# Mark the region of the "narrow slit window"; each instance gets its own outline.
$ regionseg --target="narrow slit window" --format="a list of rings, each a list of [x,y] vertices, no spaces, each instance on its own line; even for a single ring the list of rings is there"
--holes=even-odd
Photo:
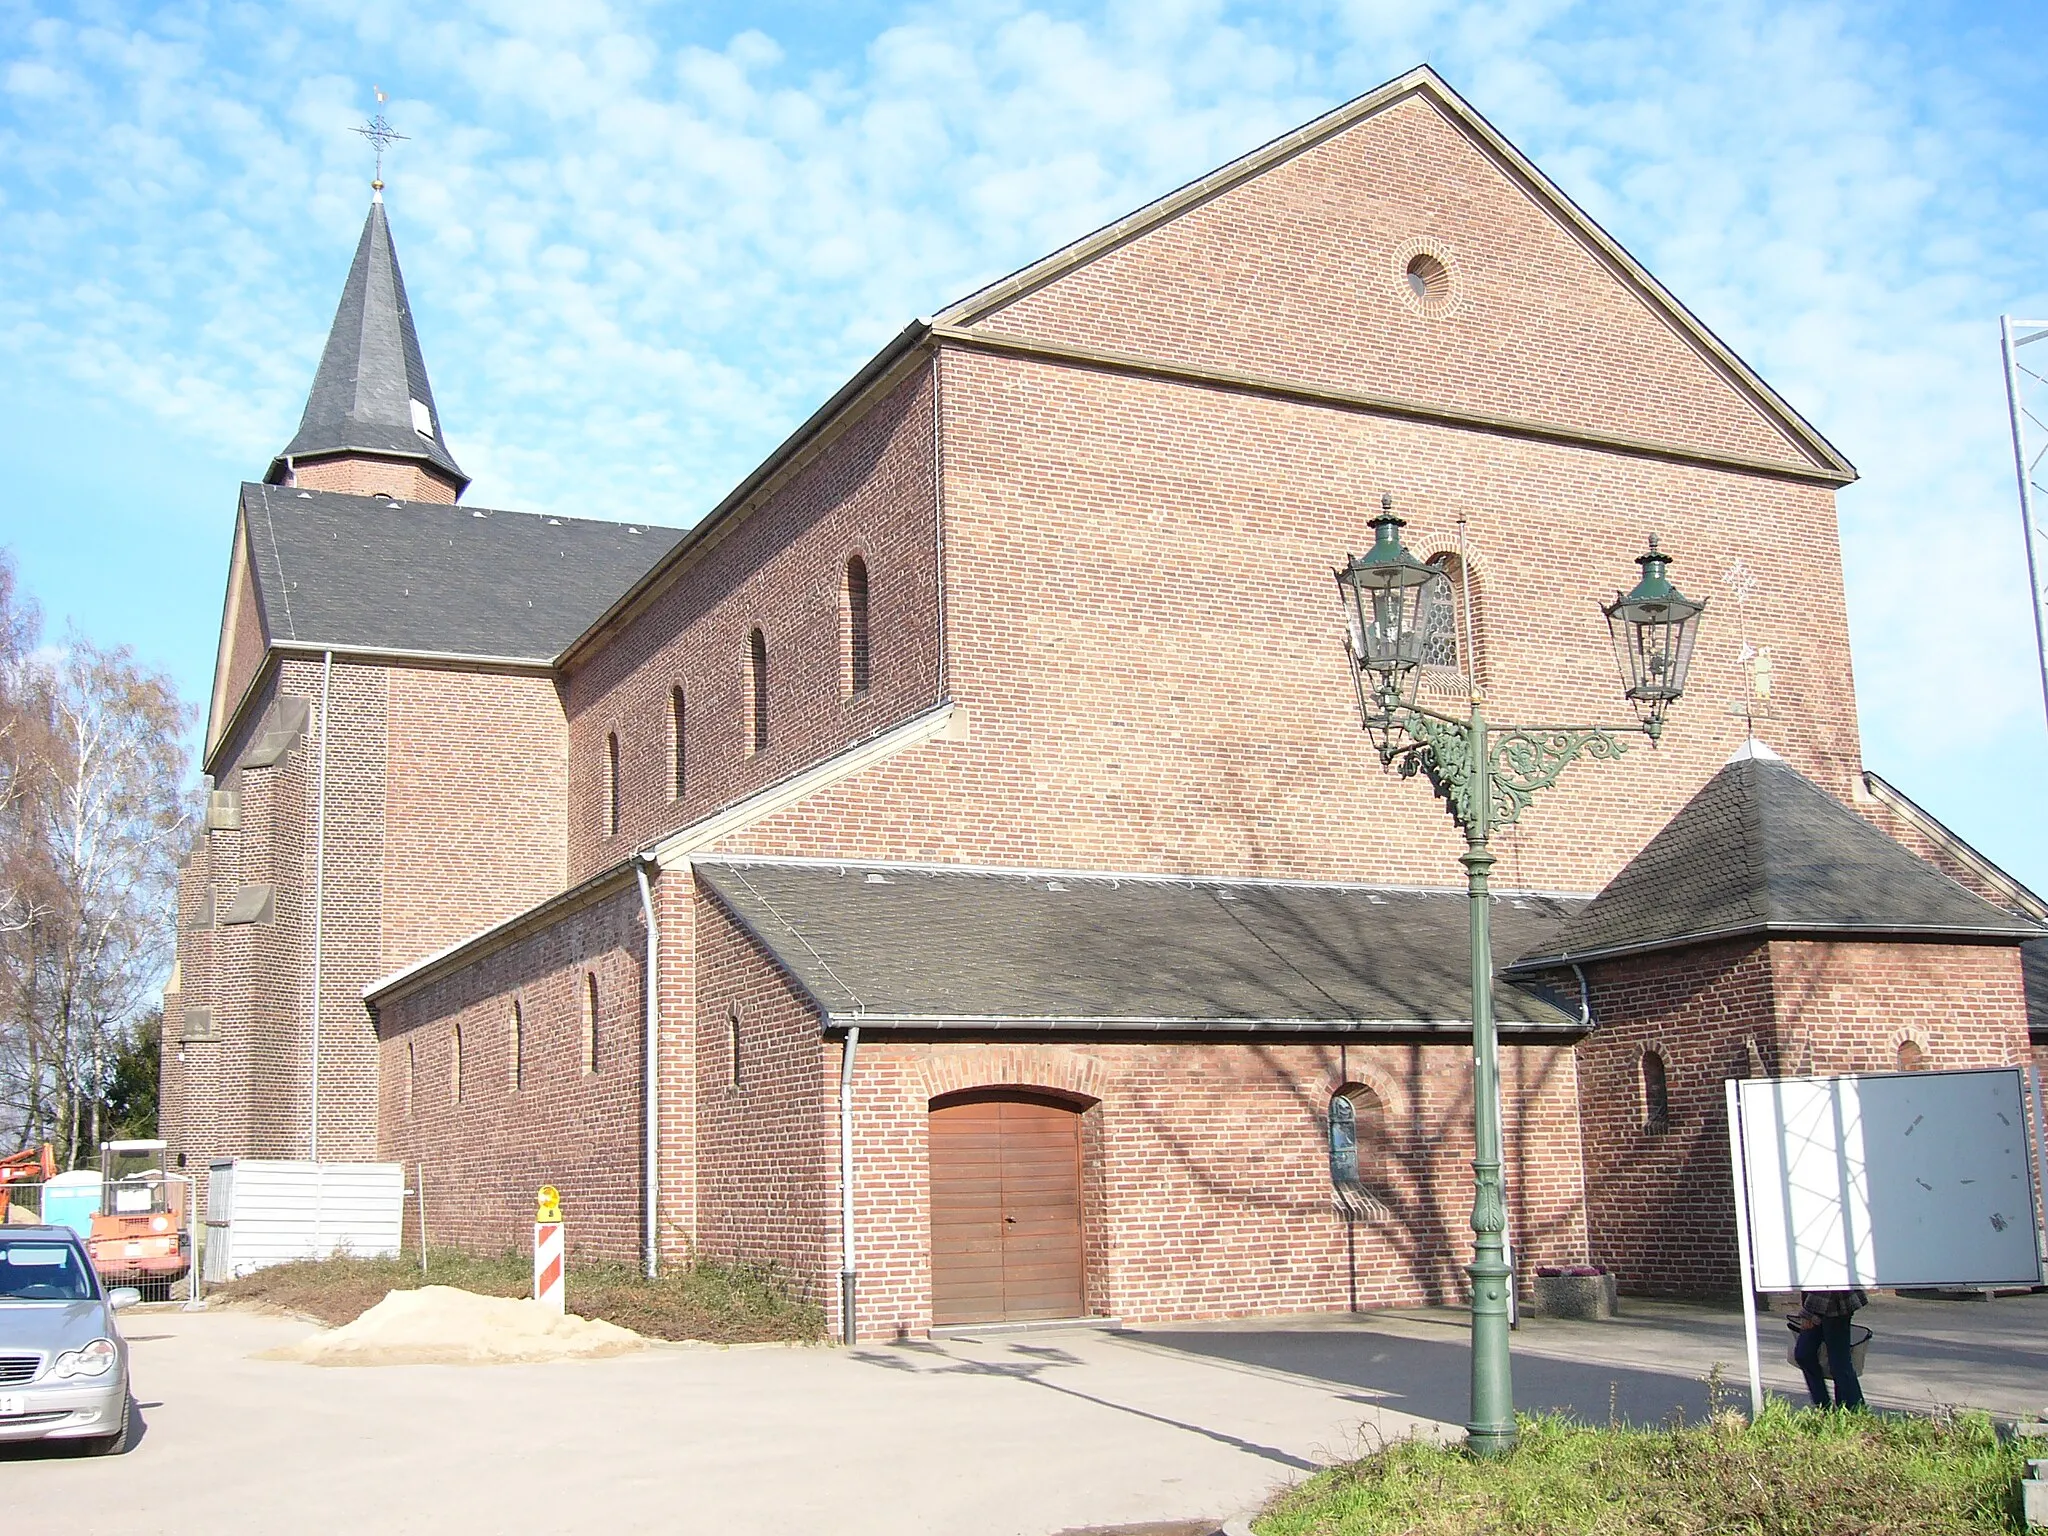
[[[730,1080],[733,1087],[740,1087],[742,1078],[742,1036],[740,1011],[735,1004],[728,1007],[727,1018],[729,1041]]]
[[[849,698],[867,692],[871,679],[868,569],[862,556],[854,555],[848,560],[845,571],[844,594],[845,643],[844,690]]]
[[[1644,1053],[1641,1059],[1641,1086],[1644,1130],[1653,1134],[1663,1134],[1669,1127],[1668,1080],[1666,1062],[1659,1052],[1652,1050]]]
[[[598,982],[594,972],[590,972],[586,974],[582,998],[581,1069],[584,1075],[591,1075],[597,1071],[598,1053],[598,1009],[599,1005]]]
[[[523,1085],[523,1012],[521,1002],[515,998],[511,1005],[508,1027],[508,1084],[511,1091],[518,1091]]]
[[[612,836],[618,833],[620,825],[620,750],[617,733],[608,734],[606,752],[605,811],[606,836]]]
[[[450,1101],[459,1105],[462,1101],[463,1040],[461,1025],[456,1025],[451,1034],[450,1077]]]
[[[687,785],[687,758],[686,735],[687,704],[684,689],[676,685],[671,692],[672,795],[677,802],[684,798]]]
[[[769,744],[769,683],[767,650],[763,631],[757,627],[750,633],[748,663],[748,750],[750,755],[764,752]]]
[[[406,1051],[404,1085],[404,1108],[408,1118],[413,1114],[416,1073],[416,1057],[415,1042],[409,1039],[406,1044]]]

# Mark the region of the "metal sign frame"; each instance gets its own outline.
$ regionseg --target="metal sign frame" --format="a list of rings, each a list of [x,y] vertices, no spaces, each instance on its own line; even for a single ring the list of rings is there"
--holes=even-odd
[[[2044,1241],[2042,1183],[2048,1164],[2048,1126],[2044,1126],[2040,1078],[2037,1069],[2016,1067],[1970,1069],[1949,1073],[1857,1073],[1794,1079],[1729,1079],[1724,1082],[1746,1348],[1753,1414],[1761,1414],[1764,1402],[1757,1320],[1758,1265],[1752,1183],[1742,1099],[1745,1084],[1859,1084],[1908,1078],[1916,1082],[1996,1074],[2010,1077],[2016,1086],[2023,1122],[2019,1128],[2029,1204],[2025,1229],[2034,1251],[2032,1267],[2036,1280],[2048,1271]],[[1988,1284],[1982,1275],[1956,1275],[1947,1280],[1888,1281],[1875,1270],[1856,1284]],[[1861,1166],[1853,1167],[1838,1146],[1845,1206],[1849,1202],[1847,1193],[1866,1176]],[[1851,1268],[1864,1262],[1859,1249]],[[1868,1220],[1867,1200],[1861,1214]]]

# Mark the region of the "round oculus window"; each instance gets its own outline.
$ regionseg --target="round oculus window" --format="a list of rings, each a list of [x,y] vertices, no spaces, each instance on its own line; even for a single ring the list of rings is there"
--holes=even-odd
[[[1439,257],[1427,252],[1419,252],[1410,258],[1405,267],[1405,280],[1413,297],[1426,308],[1436,308],[1448,301],[1450,290],[1450,274],[1446,265]]]

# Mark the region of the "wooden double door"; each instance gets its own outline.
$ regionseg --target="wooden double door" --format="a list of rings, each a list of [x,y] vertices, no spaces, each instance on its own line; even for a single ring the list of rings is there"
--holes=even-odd
[[[1015,1094],[978,1094],[933,1106],[929,1123],[933,1320],[938,1325],[1076,1317],[1084,1311],[1080,1111],[1052,1101]]]

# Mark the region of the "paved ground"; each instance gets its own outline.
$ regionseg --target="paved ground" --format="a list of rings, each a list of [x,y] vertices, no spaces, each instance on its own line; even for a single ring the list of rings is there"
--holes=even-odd
[[[1082,1329],[862,1348],[663,1349],[610,1361],[545,1366],[325,1369],[251,1358],[307,1332],[293,1321],[232,1310],[127,1314],[143,1433],[129,1456],[97,1462],[31,1449],[0,1450],[10,1528],[88,1532],[472,1531],[784,1533],[1034,1536],[1093,1526],[1233,1516],[1255,1507],[1271,1488],[1361,1446],[1463,1417],[1467,1361],[1460,1313],[1422,1312],[1105,1332]],[[1740,1314],[1634,1302],[1625,1322],[1582,1324],[1531,1322],[1515,1337],[1518,1402],[1644,1420],[1706,1408],[1705,1376],[1717,1360],[1741,1390]],[[2015,1414],[2048,1398],[2048,1295],[1987,1303],[1879,1302],[1866,1315],[1880,1337],[1869,1368],[1872,1399],[1898,1408],[1961,1401]],[[1798,1385],[1775,1336],[1768,1379],[1787,1391]]]

